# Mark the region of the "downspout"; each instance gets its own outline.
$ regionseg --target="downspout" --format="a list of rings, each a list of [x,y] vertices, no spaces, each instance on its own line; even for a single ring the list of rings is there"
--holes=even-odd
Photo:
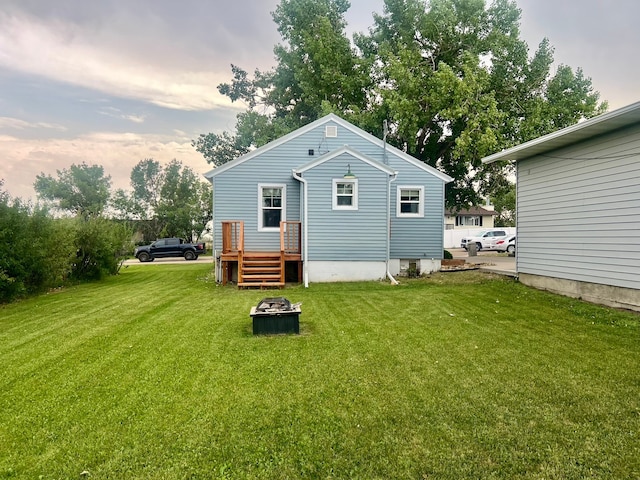
[[[308,288],[309,284],[308,275],[308,204],[307,181],[299,173],[292,169],[292,173],[295,179],[302,183],[303,189],[303,273],[304,287]]]
[[[397,285],[398,281],[392,276],[389,269],[390,261],[390,254],[391,232],[391,183],[396,180],[397,176],[397,172],[389,176],[388,185],[387,208],[387,241],[386,264],[386,274],[392,284]]]
[[[395,181],[397,177],[397,172],[392,175],[390,175],[388,180],[387,211],[387,228],[386,263],[386,274],[392,284],[397,285],[398,283],[391,274],[389,269],[390,263],[390,254],[391,232],[391,182]],[[386,166],[389,164],[387,155],[386,144],[386,139],[388,131],[388,124],[386,118],[383,122],[383,162]]]
[[[214,182],[213,178],[208,178],[211,184],[212,190],[212,196],[211,200],[212,204],[212,250],[214,267],[214,271],[215,279],[216,283],[222,283],[222,272],[221,263],[218,259],[218,251],[216,247],[216,240],[215,217],[215,201]]]

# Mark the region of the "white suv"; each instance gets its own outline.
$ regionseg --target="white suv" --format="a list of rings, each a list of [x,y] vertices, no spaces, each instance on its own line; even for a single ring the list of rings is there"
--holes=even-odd
[[[492,250],[498,237],[504,237],[508,234],[503,230],[493,229],[480,231],[477,235],[465,237],[461,238],[461,248],[467,249],[468,244],[475,243],[478,251],[484,249]]]

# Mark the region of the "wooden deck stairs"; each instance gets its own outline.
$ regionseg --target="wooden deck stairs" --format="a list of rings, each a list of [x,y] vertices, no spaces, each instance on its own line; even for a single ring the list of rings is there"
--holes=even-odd
[[[285,285],[285,266],[284,255],[280,252],[252,252],[244,251],[238,260],[238,287],[255,287],[266,288],[273,287],[278,288]]]
[[[280,288],[285,286],[285,265],[292,262],[297,263],[298,281],[302,282],[302,271],[301,238],[302,230],[300,221],[280,221],[280,250],[268,251],[259,251],[245,250],[244,233],[244,222],[237,220],[222,221],[222,251],[219,259],[221,263],[222,282],[223,286],[234,277],[234,272],[237,266],[237,285],[241,288]]]

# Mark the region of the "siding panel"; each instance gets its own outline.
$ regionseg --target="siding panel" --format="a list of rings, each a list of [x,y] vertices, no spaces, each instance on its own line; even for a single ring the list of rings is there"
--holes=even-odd
[[[519,272],[636,289],[640,289],[640,254],[636,250],[637,240],[640,236],[640,125],[622,130],[544,155],[535,157],[518,162],[517,192],[518,250],[517,264]]]
[[[332,159],[305,172],[304,176],[308,183],[309,216],[308,221],[309,248],[308,257],[311,261],[346,260],[357,261],[384,261],[386,257],[386,208],[387,174],[368,164],[346,154]],[[358,210],[333,210],[332,186],[334,179],[342,179],[347,170],[348,163],[358,182]]]
[[[345,158],[338,157],[307,170],[303,175],[309,182],[308,200],[309,204],[309,260],[357,260],[378,261],[386,259],[388,174],[348,154]],[[277,232],[258,232],[258,183],[286,184],[286,220],[301,220],[301,185],[292,175],[292,170],[300,168],[318,157],[347,145],[377,162],[384,163],[385,149],[350,129],[331,121],[280,144],[219,173],[212,178],[214,190],[214,249],[221,249],[221,220],[243,220],[245,224],[245,248],[253,250],[271,250],[279,248],[279,236]],[[444,184],[443,180],[395,155],[389,148],[386,152],[389,167],[398,172],[398,177],[391,185],[391,258],[442,258],[444,218]],[[348,162],[358,179],[359,189],[359,208],[357,212],[332,210],[332,178],[341,178],[345,173]],[[396,190],[398,185],[423,185],[425,197],[424,218],[396,218]],[[338,134],[335,138],[325,138],[325,125],[337,126]]]
[[[391,209],[392,215],[391,230],[392,234],[391,251],[390,258],[408,259],[431,258],[441,259],[443,254],[444,208],[444,183],[428,173],[392,155],[389,155],[389,166],[399,173],[397,178],[391,185]],[[417,185],[424,185],[424,218],[417,218],[397,217],[397,188],[404,185],[412,186]]]

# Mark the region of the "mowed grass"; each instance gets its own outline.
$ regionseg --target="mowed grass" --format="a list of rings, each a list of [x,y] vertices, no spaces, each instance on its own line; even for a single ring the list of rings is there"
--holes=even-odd
[[[513,281],[473,272],[441,274],[392,286],[387,283],[314,284],[310,289],[294,287],[279,291],[245,291],[214,285],[208,265],[133,265],[105,282],[75,287],[0,308],[0,478],[57,479],[83,478],[138,479],[226,478],[231,479],[369,479],[486,478],[525,479],[640,478],[640,316],[529,289]],[[252,336],[249,309],[263,297],[282,295],[302,304],[301,335]]]

